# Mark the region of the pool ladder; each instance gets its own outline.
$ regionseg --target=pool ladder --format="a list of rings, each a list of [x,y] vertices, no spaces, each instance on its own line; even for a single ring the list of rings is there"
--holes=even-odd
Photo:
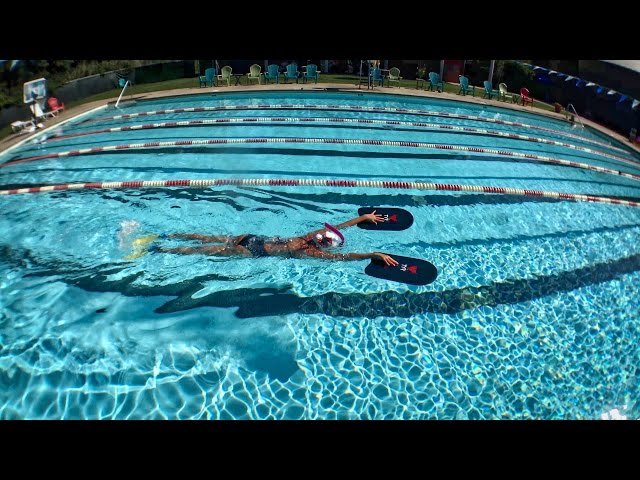
[[[128,85],[130,85],[130,81],[128,80],[126,80],[122,91],[115,105],[115,108],[117,108],[120,101]]]
[[[581,120],[579,115],[578,115],[576,110],[572,103],[569,103],[567,106],[567,110],[568,110],[570,106],[574,113],[581,125],[582,129],[584,129],[585,128],[583,123]]]

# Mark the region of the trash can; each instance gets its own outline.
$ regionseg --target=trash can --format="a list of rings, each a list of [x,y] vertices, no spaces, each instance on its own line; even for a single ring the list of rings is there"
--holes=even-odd
[[[556,113],[561,113],[563,108],[561,104],[556,102],[556,103],[553,104],[555,112]]]

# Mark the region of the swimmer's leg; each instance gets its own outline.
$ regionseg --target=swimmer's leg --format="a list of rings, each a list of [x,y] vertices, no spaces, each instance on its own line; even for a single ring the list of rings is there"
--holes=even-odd
[[[206,235],[187,233],[176,233],[174,234],[169,234],[166,238],[174,238],[191,240],[195,240],[199,241],[203,243],[231,243],[234,237],[225,235]]]
[[[160,247],[153,247],[150,251],[162,253],[187,254],[202,254],[216,256],[252,256],[251,252],[244,247],[235,245],[231,246],[221,245],[215,246],[189,247],[166,248]]]

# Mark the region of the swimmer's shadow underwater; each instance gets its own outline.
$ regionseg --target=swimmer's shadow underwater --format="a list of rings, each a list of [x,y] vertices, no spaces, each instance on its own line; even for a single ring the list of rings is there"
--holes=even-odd
[[[385,253],[399,263],[395,265],[389,265],[379,258],[372,258],[363,273],[376,278],[414,285],[426,285],[435,281],[438,275],[438,270],[434,265],[425,260],[393,254]],[[407,229],[412,225],[414,220],[412,214],[406,210],[399,208],[387,207],[363,207],[358,210],[360,216],[374,213],[380,216],[385,220],[375,223],[359,222],[358,227],[368,230],[393,231],[399,231]],[[132,242],[133,252],[124,258],[127,260],[134,260],[150,252],[159,252],[163,251],[153,244],[158,238],[166,238],[166,236],[152,234],[137,238]],[[325,224],[328,229],[335,230],[332,226]]]

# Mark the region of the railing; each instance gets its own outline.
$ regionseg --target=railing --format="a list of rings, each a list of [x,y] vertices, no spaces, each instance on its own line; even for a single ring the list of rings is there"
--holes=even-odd
[[[576,110],[573,104],[569,103],[567,106],[567,110],[568,110],[570,106],[581,125],[582,129],[584,129],[585,128],[583,123],[581,120],[579,115],[578,115]]]
[[[116,109],[128,85],[130,85],[130,81],[128,80],[126,80],[122,91],[115,105]]]

